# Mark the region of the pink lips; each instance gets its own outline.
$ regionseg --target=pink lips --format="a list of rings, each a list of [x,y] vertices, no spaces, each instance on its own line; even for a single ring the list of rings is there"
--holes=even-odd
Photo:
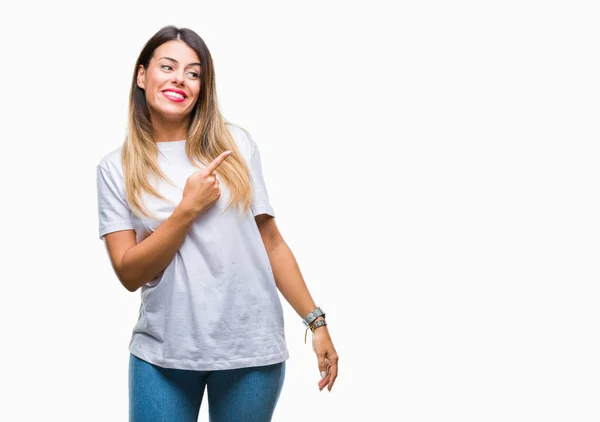
[[[162,92],[163,96],[174,102],[182,102],[185,100],[186,96],[183,92],[175,90],[167,90]],[[181,94],[184,98],[182,99],[167,95],[166,92],[175,92]]]

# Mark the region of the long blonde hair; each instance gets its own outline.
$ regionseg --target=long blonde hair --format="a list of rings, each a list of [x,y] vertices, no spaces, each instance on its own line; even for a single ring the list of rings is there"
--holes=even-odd
[[[186,153],[192,164],[198,167],[196,161],[206,166],[222,153],[228,150],[233,151],[215,171],[229,188],[231,194],[227,209],[234,203],[245,213],[250,209],[251,199],[250,171],[226,125],[230,123],[221,115],[217,101],[215,77],[212,58],[204,41],[193,30],[172,26],[165,26],[149,39],[137,59],[132,79],[129,102],[128,133],[123,145],[121,157],[124,175],[126,199],[134,215],[156,218],[144,208],[141,197],[145,193],[167,201],[149,182],[149,175],[157,176],[172,183],[160,169],[157,161],[158,149],[153,139],[154,133],[144,91],[137,84],[137,73],[140,65],[147,68],[154,52],[159,46],[168,41],[179,40],[184,42],[197,53],[201,64],[201,87],[200,94],[194,107],[190,114],[186,142]]]

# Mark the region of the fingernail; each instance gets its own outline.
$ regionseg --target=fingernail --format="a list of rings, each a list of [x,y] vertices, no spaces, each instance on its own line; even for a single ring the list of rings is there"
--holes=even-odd
[[[322,380],[326,375],[326,372],[324,371],[322,371],[320,372]]]

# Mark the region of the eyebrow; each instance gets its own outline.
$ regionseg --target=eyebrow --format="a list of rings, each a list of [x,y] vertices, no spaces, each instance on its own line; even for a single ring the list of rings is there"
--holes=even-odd
[[[162,59],[166,59],[176,63],[178,63],[178,61],[172,58],[168,57],[162,57],[158,60]],[[201,66],[201,63],[191,63],[186,66],[192,66],[194,65]]]

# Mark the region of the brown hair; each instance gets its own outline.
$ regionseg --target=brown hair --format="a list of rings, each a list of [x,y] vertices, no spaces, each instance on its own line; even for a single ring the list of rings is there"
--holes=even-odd
[[[190,114],[186,142],[186,153],[192,164],[198,167],[196,161],[206,166],[224,151],[233,150],[228,158],[221,163],[216,172],[232,192],[227,209],[234,203],[246,213],[250,207],[251,196],[250,173],[247,164],[242,157],[226,125],[230,123],[221,115],[217,101],[215,77],[211,55],[204,41],[191,29],[166,26],[161,29],[147,41],[136,62],[132,80],[129,100],[128,133],[123,145],[121,156],[124,174],[126,199],[133,213],[138,216],[154,217],[142,205],[141,195],[145,192],[158,198],[166,200],[149,182],[148,176],[152,174],[172,183],[160,169],[157,160],[158,149],[153,139],[153,129],[144,90],[137,85],[137,73],[140,65],[147,68],[155,50],[164,43],[173,40],[181,40],[197,53],[201,64],[199,97]]]

